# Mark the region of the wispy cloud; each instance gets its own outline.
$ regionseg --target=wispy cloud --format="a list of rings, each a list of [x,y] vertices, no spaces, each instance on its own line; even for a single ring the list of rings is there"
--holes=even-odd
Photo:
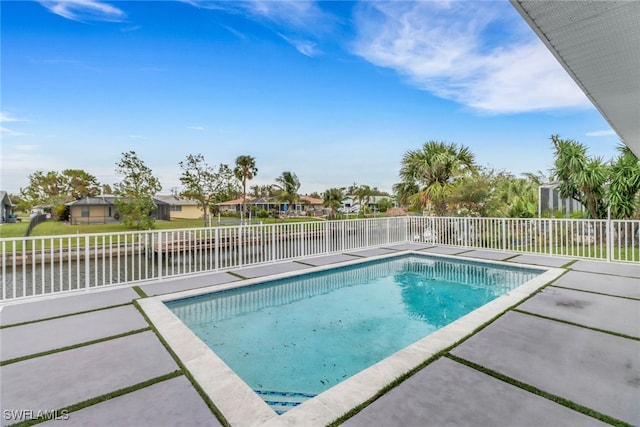
[[[232,1],[224,0],[220,1],[210,0],[185,0],[184,2],[199,8],[221,10],[230,13],[242,14],[254,19],[264,19],[285,27],[292,28],[303,29],[307,31],[312,31],[310,24],[316,24],[314,31],[324,31],[323,27],[330,17],[313,1],[287,0],[260,0]]]
[[[592,137],[596,137],[613,136],[617,135],[615,131],[613,130],[600,130],[596,131],[586,132],[586,136]]]
[[[16,118],[7,114],[8,113],[0,112],[0,123],[13,122],[21,122],[26,121],[28,120]]]
[[[22,132],[12,130],[7,128],[3,126],[0,126],[0,135],[3,136],[7,137],[12,136],[20,136],[25,134]]]
[[[247,38],[247,36],[239,31],[229,26],[220,24],[222,25],[221,26],[231,33],[237,37],[242,40],[246,40]]]
[[[13,146],[14,149],[20,151],[34,151],[38,150],[41,146],[37,144],[19,144]]]
[[[185,2],[197,7],[224,11],[228,13],[242,15],[249,19],[263,24],[272,29],[281,37],[305,56],[316,56],[319,52],[317,47],[318,42],[313,40],[331,33],[336,23],[336,17],[322,10],[315,1],[285,0],[213,1],[207,0],[186,0]],[[246,38],[244,35],[229,27],[224,28],[241,38]]]
[[[317,45],[315,42],[307,40],[296,39],[288,37],[282,34],[279,34],[281,38],[282,38],[289,43],[295,47],[298,51],[304,55],[311,57],[316,56],[319,52],[317,49]]]
[[[187,129],[195,130],[199,131],[203,131],[205,128],[202,126],[187,126]]]
[[[143,27],[140,25],[132,25],[130,26],[124,27],[120,29],[121,32],[126,33],[133,32],[138,30]]]
[[[530,32],[523,31],[521,21],[513,11],[513,20],[505,22],[506,11],[501,9],[511,5],[492,2],[364,2],[356,8],[355,20],[357,35],[354,45],[354,52],[376,65],[393,69],[408,78],[412,84],[437,96],[455,101],[476,110],[489,113],[512,113],[563,108],[582,108],[590,106],[589,101],[542,43]],[[489,39],[497,33],[501,35],[499,41]]]
[[[5,137],[18,136],[24,135],[24,132],[15,131],[4,126],[0,126],[0,135]],[[0,123],[17,122],[23,122],[27,121],[27,120],[14,117],[3,112],[0,112]]]
[[[65,65],[67,64],[76,65],[81,64],[84,62],[78,60],[58,58],[50,58],[44,59],[30,58],[29,61],[35,64],[61,64]]]
[[[121,22],[126,19],[126,14],[120,9],[104,2],[93,0],[40,0],[39,2],[53,13],[68,19],[81,22],[92,21]]]

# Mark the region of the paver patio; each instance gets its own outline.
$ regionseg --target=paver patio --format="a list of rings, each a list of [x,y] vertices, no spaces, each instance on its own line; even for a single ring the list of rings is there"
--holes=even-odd
[[[640,425],[640,266],[578,260],[568,266],[569,272],[521,305],[513,309],[406,380],[345,421],[349,426],[502,425],[602,425],[601,421],[579,411],[589,411],[606,419]],[[131,302],[140,296],[130,287],[4,305],[0,310],[2,361],[24,356],[28,358],[0,366],[2,426],[30,417],[28,411],[17,417],[19,410],[55,410],[85,402],[87,406],[69,413],[68,420],[53,422],[62,425],[135,425],[139,426],[220,425],[218,420],[160,340]],[[509,258],[508,262],[558,267],[571,263],[574,259],[489,251],[473,251],[458,247],[434,247],[424,244],[410,243],[363,251],[354,251],[287,262],[230,270],[244,277],[257,277],[306,269],[311,265],[327,265],[395,251],[413,250],[493,260]],[[225,271],[142,284],[141,288],[148,296],[236,281],[240,278]],[[559,398],[560,404],[531,391],[536,389]],[[583,407],[565,406],[562,402],[573,402]],[[104,402],[87,400],[103,396]],[[47,319],[18,326],[10,325]]]

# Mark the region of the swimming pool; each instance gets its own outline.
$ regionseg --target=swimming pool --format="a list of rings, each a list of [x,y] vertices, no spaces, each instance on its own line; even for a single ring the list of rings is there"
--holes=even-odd
[[[406,255],[389,259],[372,261],[356,265],[269,282],[247,288],[237,289],[167,302],[167,306],[209,347],[280,415],[296,406],[492,300],[539,275],[543,271],[429,257],[424,255]]]
[[[327,405],[327,398],[339,407],[320,424],[325,424],[341,414],[337,399],[349,405],[355,391],[371,394],[447,345],[442,339],[446,335],[454,342],[470,332],[468,324],[463,328],[456,324],[457,318],[477,318],[474,324],[497,314],[494,310],[476,315],[504,293],[519,294],[513,290],[528,282],[528,290],[515,296],[521,298],[550,280],[543,269],[519,268],[492,263],[452,260],[448,258],[411,253],[334,269],[328,269],[301,276],[270,281],[260,280],[249,281],[252,286],[204,294],[190,291],[158,299],[179,318],[181,327],[172,319],[172,328],[181,330],[180,342],[189,334],[196,340],[189,352],[204,353],[196,368],[205,371],[203,381],[208,382],[218,399],[229,400],[230,387],[241,388],[243,411],[264,420],[270,417],[254,398],[271,403],[271,409],[280,413],[296,407],[281,417],[299,416]],[[512,297],[497,306],[514,305]],[[222,380],[213,371],[230,374]],[[358,403],[367,399],[359,395],[353,402]],[[255,412],[245,407],[250,400]],[[247,391],[253,393],[254,399],[249,399]],[[298,407],[298,402],[310,399]],[[226,388],[220,382],[230,384]]]

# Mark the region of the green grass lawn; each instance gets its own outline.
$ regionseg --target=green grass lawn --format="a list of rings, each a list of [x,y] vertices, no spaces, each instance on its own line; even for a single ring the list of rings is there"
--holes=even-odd
[[[47,221],[33,228],[31,236],[49,236],[70,235],[100,233],[117,233],[131,231],[137,231],[134,229],[127,229],[122,223],[102,224],[80,225],[72,225],[57,221]],[[155,229],[160,230],[195,228],[200,228],[204,227],[204,223],[202,219],[176,219],[169,221],[159,221],[155,222]],[[29,224],[28,219],[24,219],[23,222],[17,223],[3,224],[0,228],[0,238],[7,238],[24,237]],[[300,222],[317,221],[318,219],[307,217],[279,219],[270,218],[251,221],[255,225],[259,220],[264,224]],[[217,226],[217,219],[212,221],[212,226]],[[235,218],[223,218],[226,220],[232,220]]]

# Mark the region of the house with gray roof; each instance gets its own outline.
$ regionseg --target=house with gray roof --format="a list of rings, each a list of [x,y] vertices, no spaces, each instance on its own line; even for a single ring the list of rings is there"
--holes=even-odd
[[[115,204],[116,196],[110,195],[99,195],[101,196],[88,197],[72,202],[66,204],[70,210],[69,220],[71,224],[103,224],[119,222],[122,215],[118,212]],[[170,205],[164,201],[153,198],[157,208],[152,215],[158,220],[170,220]]]
[[[7,222],[9,215],[12,214],[13,205],[7,192],[5,191],[0,191],[0,222],[4,223]]]

